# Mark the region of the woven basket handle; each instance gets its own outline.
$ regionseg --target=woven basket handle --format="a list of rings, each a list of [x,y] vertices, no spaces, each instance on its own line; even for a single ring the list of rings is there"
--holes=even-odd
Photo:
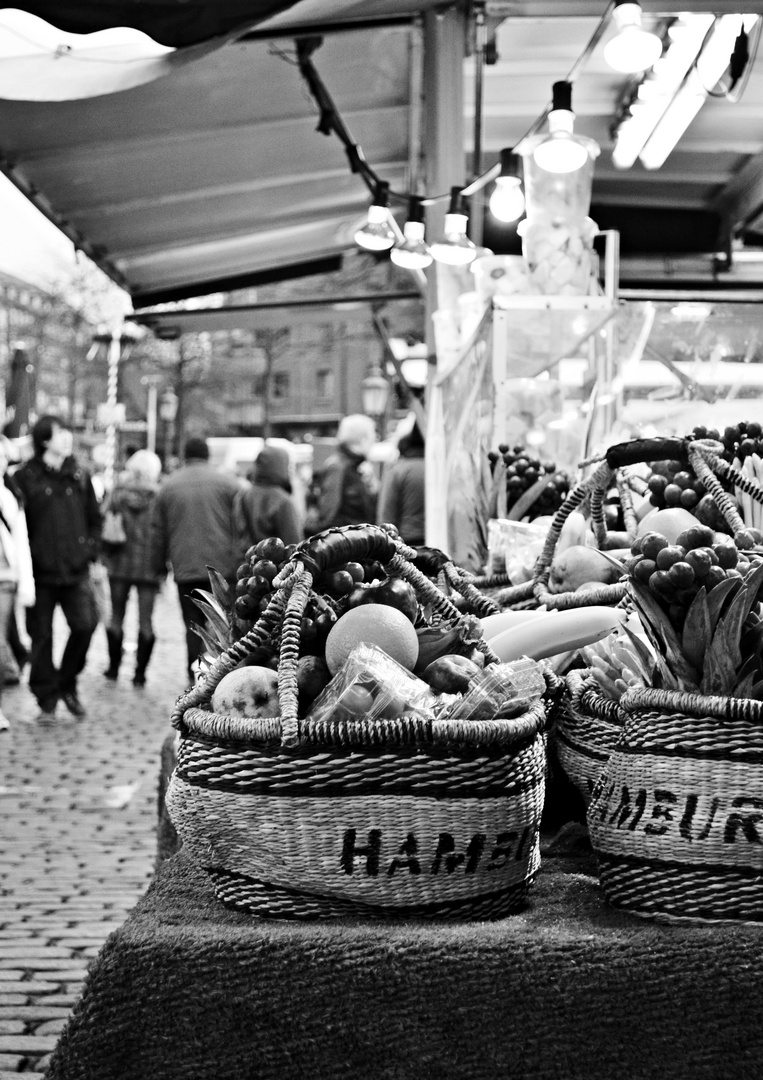
[[[643,710],[651,710],[674,714],[684,713],[693,718],[712,717],[721,720],[741,720],[760,725],[763,715],[763,702],[753,699],[718,696],[709,696],[693,693],[643,688],[627,690],[619,702],[624,714],[632,713]]]
[[[687,460],[688,446],[688,440],[677,437],[635,439],[612,446],[606,452],[606,460],[612,470],[639,463],[646,462],[668,460]]]
[[[624,715],[620,702],[607,698],[602,694],[600,685],[592,674],[588,671],[571,671],[567,676],[567,684],[570,694],[570,702],[573,709],[577,712],[587,712],[598,718],[611,723],[622,724],[624,719]]]

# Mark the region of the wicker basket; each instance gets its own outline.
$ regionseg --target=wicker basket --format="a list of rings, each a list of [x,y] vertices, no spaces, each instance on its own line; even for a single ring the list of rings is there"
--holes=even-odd
[[[619,703],[604,696],[595,678],[582,671],[571,671],[566,678],[569,693],[562,698],[552,733],[552,750],[555,760],[588,805],[596,782],[623,732],[623,715]]]
[[[601,884],[609,902],[639,915],[666,920],[724,920],[763,921],[763,702],[656,690],[630,690],[620,699],[625,717],[624,736],[608,760],[596,786],[587,816],[591,840],[598,859]]]
[[[226,904],[270,918],[317,918],[341,916],[483,919],[504,916],[520,909],[539,866],[538,836],[545,786],[545,705],[540,701],[515,719],[453,723],[408,717],[382,722],[310,722],[298,719],[296,677],[300,624],[314,573],[351,559],[378,558],[389,571],[407,579],[441,618],[455,624],[465,617],[409,560],[416,554],[381,529],[365,526],[329,531],[302,545],[280,576],[273,601],[254,629],[216,661],[203,683],[180,699],[172,718],[181,733],[178,762],[167,793],[167,807],[188,853],[211,876],[217,896]],[[281,718],[240,720],[204,709],[220,679],[270,634],[280,636],[279,691]]]

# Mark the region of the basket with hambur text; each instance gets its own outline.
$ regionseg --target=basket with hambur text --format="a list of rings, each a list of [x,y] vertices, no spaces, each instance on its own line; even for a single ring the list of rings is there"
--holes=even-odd
[[[377,918],[483,919],[504,916],[520,909],[539,866],[538,834],[544,795],[544,702],[538,698],[513,718],[455,721],[410,714],[383,720],[319,720],[299,716],[296,672],[304,607],[319,574],[349,560],[379,559],[386,572],[406,580],[443,626],[469,619],[411,562],[416,553],[387,531],[374,526],[353,526],[313,536],[294,552],[276,578],[274,596],[252,629],[217,659],[200,683],[179,700],[172,719],[180,734],[177,764],[167,794],[167,807],[189,856],[210,875],[218,899],[237,908],[272,918],[320,918],[349,915]],[[209,711],[209,701],[220,680],[266,640],[279,641],[278,686],[280,716],[264,718],[233,717]],[[484,645],[488,664],[495,659]]]
[[[619,702],[625,719],[623,736],[601,772],[588,811],[588,825],[604,893],[610,902],[639,915],[665,920],[722,920],[763,921],[763,703],[748,699],[644,689],[627,691]]]
[[[623,714],[619,704],[604,695],[598,682],[585,671],[574,670],[565,677],[569,693],[562,698],[551,736],[551,749],[554,759],[588,805],[594,786],[623,732]]]

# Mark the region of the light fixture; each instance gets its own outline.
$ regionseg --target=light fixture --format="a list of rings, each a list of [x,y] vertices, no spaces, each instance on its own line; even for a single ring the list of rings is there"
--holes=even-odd
[[[536,164],[545,171],[561,174],[574,172],[581,168],[588,159],[588,151],[585,145],[574,137],[574,115],[571,104],[571,83],[567,81],[558,81],[553,84],[551,111],[548,116],[548,137],[537,145],[533,153]]]
[[[372,363],[360,385],[362,406],[364,413],[376,421],[385,414],[390,388],[389,383],[378,364]]]
[[[495,186],[488,203],[489,210],[497,220],[507,223],[515,221],[523,214],[525,207],[525,199],[521,184],[521,158],[513,149],[505,149],[501,151],[501,171],[495,182]]]
[[[625,113],[616,126],[612,162],[618,169],[630,168],[638,157],[646,168],[653,169],[662,165],[729,65],[737,36],[742,29],[749,30],[756,22],[757,16],[729,15],[717,18],[707,13],[682,13],[669,28],[667,49],[640,83]]]
[[[361,247],[370,251],[383,251],[392,248],[396,239],[395,233],[390,223],[389,208],[389,184],[380,180],[376,185],[373,201],[369,208],[367,221],[354,235],[355,242]]]
[[[745,28],[745,17],[741,15],[726,15],[715,19],[711,33],[704,38],[699,55],[661,117],[639,155],[641,161],[646,169],[656,169],[662,165],[699,111],[710,93],[720,80],[728,68],[738,34]],[[753,25],[758,16],[749,16]]]
[[[468,216],[465,211],[461,187],[451,187],[450,206],[445,218],[443,239],[431,244],[430,249],[435,260],[450,265],[467,265],[476,258],[478,251],[477,247],[466,235]]]
[[[642,14],[640,5],[632,0],[616,0],[612,15],[617,31],[604,48],[605,61],[615,70],[624,73],[635,73],[650,69],[661,56],[663,47],[661,38],[656,34],[643,29],[641,23]]]
[[[408,269],[423,269],[432,263],[433,259],[432,253],[424,240],[425,229],[424,218],[424,203],[422,198],[417,196],[411,196],[409,203],[409,211],[408,218],[404,227],[403,240],[398,242],[392,249],[390,255],[392,262],[401,267]]]

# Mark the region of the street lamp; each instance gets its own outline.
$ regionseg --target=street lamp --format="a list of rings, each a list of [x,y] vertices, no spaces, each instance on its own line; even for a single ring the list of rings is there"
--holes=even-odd
[[[360,385],[362,406],[364,413],[373,419],[376,424],[381,428],[381,422],[385,414],[390,390],[389,383],[378,363],[372,363]],[[380,435],[383,436],[383,430],[380,430]]]
[[[179,402],[178,395],[168,386],[159,397],[159,415],[165,426],[164,455],[165,467],[167,466],[169,457],[171,453],[174,436],[174,425],[177,414]]]

